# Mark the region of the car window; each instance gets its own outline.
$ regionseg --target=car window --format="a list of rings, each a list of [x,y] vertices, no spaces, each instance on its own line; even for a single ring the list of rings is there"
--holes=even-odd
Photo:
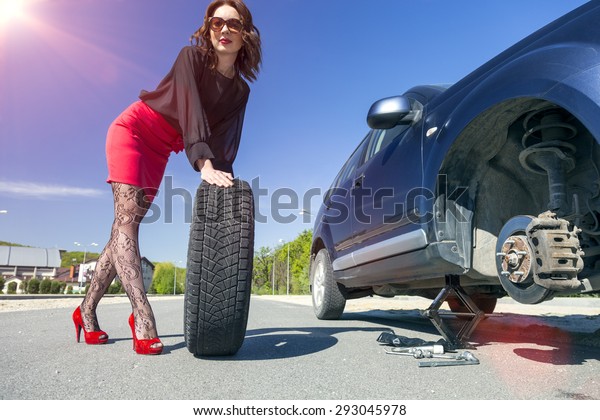
[[[367,152],[362,163],[366,162],[378,153],[383,150],[395,139],[404,132],[411,126],[408,125],[398,125],[390,129],[382,130],[374,130],[369,143],[368,147]]]
[[[364,150],[369,141],[371,134],[372,136],[373,131],[370,131],[365,137],[349,158],[344,165],[336,177],[326,197],[327,199],[331,193],[337,188],[343,184],[349,178],[354,174],[354,171],[362,160],[364,154]]]
[[[411,126],[411,124],[400,124],[390,129],[381,129],[373,130],[364,158],[360,163],[359,166],[361,166],[387,147],[395,140],[402,136]],[[411,109],[414,111],[423,111],[423,105],[415,99],[408,97],[411,104]]]

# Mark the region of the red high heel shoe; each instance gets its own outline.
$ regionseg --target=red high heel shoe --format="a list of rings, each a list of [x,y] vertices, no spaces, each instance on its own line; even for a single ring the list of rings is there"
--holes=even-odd
[[[158,337],[150,339],[137,339],[135,331],[135,323],[133,314],[131,314],[129,318],[129,324],[131,328],[133,337],[133,348],[137,354],[157,355],[162,353],[163,346],[157,347],[153,347],[151,346],[157,343],[163,344]]]
[[[82,320],[81,311],[80,307],[77,307],[73,313],[72,318],[75,325],[77,342],[80,342],[80,333],[83,328],[84,334],[84,339],[87,345],[105,344],[108,340],[108,336],[103,330],[97,331],[86,331]]]

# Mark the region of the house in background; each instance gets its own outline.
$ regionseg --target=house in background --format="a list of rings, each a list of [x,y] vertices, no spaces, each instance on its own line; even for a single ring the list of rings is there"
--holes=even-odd
[[[59,249],[22,247],[10,246],[0,246],[0,275],[6,277],[13,276],[25,280],[33,278],[48,279],[54,278],[57,274],[57,269],[61,267],[61,257]]]
[[[20,286],[23,280],[28,280],[33,278],[46,279],[51,279],[55,278],[61,265],[61,257],[59,249],[45,248],[39,248],[8,246],[0,246],[0,275],[5,278],[5,285],[2,292],[7,293],[9,283],[16,282],[17,286],[16,293],[22,293]]]
[[[92,281],[96,269],[97,259],[83,264],[78,265],[77,284],[74,284],[74,290],[84,290],[87,284]],[[146,257],[142,257],[141,261],[143,281],[145,290],[148,291],[152,281],[155,267]],[[118,275],[113,282],[120,281]]]
[[[152,282],[155,267],[146,257],[142,257],[141,262],[143,279],[145,291],[147,292]]]
[[[0,246],[0,276],[4,276],[5,282],[3,292],[7,294],[8,284],[12,282],[17,282],[17,293],[23,293],[19,286],[23,280],[28,280],[35,278],[42,280],[46,279],[64,281],[67,286],[72,285],[74,293],[84,292],[86,285],[92,280],[97,261],[95,260],[67,268],[61,268],[61,254],[59,249],[12,246]],[[141,262],[144,287],[147,292],[152,282],[155,267],[146,257],[142,257]]]
[[[69,290],[69,286],[71,286],[71,292],[77,289],[78,285],[78,275],[77,271],[79,266],[72,266],[70,267],[62,267],[57,270],[57,276],[52,280],[59,281],[65,283],[65,287],[64,291],[65,295]]]

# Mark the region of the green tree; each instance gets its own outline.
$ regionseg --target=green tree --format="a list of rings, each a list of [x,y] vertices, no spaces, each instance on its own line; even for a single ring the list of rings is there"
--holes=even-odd
[[[13,281],[8,283],[7,292],[7,294],[16,294],[17,288],[17,282]]]
[[[291,283],[291,293],[296,294],[310,294],[309,281],[310,250],[312,241],[312,230],[305,230],[294,240],[290,249],[290,266],[292,282]]]
[[[53,294],[57,294],[61,293],[61,289],[63,290],[65,289],[61,287],[65,284],[59,281],[52,281],[51,284],[50,292]]]
[[[252,292],[256,294],[270,294],[272,291],[272,284],[273,278],[272,274],[274,257],[273,251],[268,247],[262,247],[254,254],[253,267]]]
[[[0,246],[5,246],[22,247],[27,247],[24,245],[4,241],[0,241]]]
[[[176,292],[177,294],[181,294],[185,292],[186,279],[187,271],[185,268],[181,268],[177,267],[176,272],[177,272],[176,283],[177,283]]]
[[[287,284],[289,275],[289,283],[290,294],[310,294],[309,282],[310,247],[312,242],[312,230],[305,230],[299,234],[297,238],[288,243],[284,243],[273,251],[274,257],[272,261],[275,280],[275,294],[287,294]],[[255,264],[260,267],[264,258],[259,251],[254,260]],[[263,279],[259,278],[255,284],[255,290]],[[288,258],[288,245],[289,247],[289,261]]]
[[[38,294],[39,292],[40,287],[40,283],[38,279],[34,278],[30,280],[29,279],[27,291],[30,294]]]
[[[0,294],[1,294],[5,284],[5,280],[3,276],[0,275]]]
[[[83,263],[84,255],[86,262],[98,259],[100,255],[99,253],[79,251],[68,251],[61,254],[61,267],[69,267],[72,265],[77,265]]]
[[[120,294],[124,293],[124,290],[122,284],[119,280],[115,280],[109,287],[108,292],[110,294]]]
[[[47,279],[45,279],[40,283],[39,292],[41,294],[50,294],[51,292],[51,287],[52,283],[51,280]]]
[[[176,281],[176,289],[175,293],[179,294],[183,293],[184,289],[186,270],[183,268],[176,268],[174,264],[169,262],[164,262],[162,263],[156,263],[152,283],[149,289],[158,294],[173,294],[173,287],[175,278],[175,274],[177,276]]]
[[[274,278],[274,286],[275,294],[286,294],[287,290],[287,245],[283,244],[285,245],[279,247],[274,250],[273,273],[272,278]]]
[[[154,278],[150,285],[147,292],[149,294],[157,294],[155,287]],[[155,263],[153,263],[155,266],[155,268],[157,264]]]

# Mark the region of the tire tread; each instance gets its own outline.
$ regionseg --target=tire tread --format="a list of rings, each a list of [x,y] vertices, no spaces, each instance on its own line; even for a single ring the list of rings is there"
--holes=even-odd
[[[254,204],[251,190],[247,182],[234,179],[235,185],[227,189],[202,183],[196,193],[194,218],[190,227],[190,235],[188,247],[188,267],[186,279],[184,322],[184,332],[187,349],[196,356],[224,356],[236,354],[244,341],[248,317],[252,276],[254,233]]]

